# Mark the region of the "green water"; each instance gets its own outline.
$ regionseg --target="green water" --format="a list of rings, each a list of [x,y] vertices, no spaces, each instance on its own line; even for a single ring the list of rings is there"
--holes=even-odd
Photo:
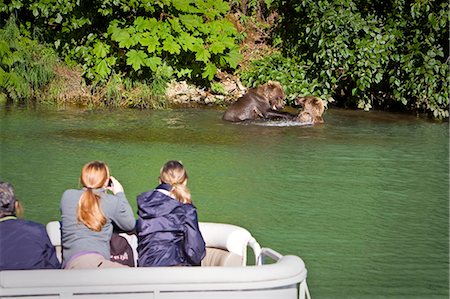
[[[375,112],[349,111],[330,109],[325,114],[326,125],[313,127],[266,124],[235,124],[222,122],[220,110],[124,111],[44,110],[8,110],[2,107],[0,111],[1,164],[0,179],[12,182],[25,206],[26,218],[44,223],[59,219],[58,207],[61,194],[67,188],[78,187],[78,179],[83,163],[96,159],[104,160],[109,164],[113,175],[122,182],[132,206],[136,209],[136,195],[155,186],[160,167],[169,159],[181,160],[187,168],[190,176],[189,186],[201,221],[224,222],[242,226],[250,230],[262,246],[273,248],[283,254],[296,254],[304,260],[308,269],[308,283],[313,298],[449,298],[449,123],[435,123],[409,116]]]

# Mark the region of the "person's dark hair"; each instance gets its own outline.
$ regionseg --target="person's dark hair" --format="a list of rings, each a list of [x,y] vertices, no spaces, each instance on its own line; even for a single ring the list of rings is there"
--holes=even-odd
[[[16,198],[13,185],[7,182],[0,182],[0,218],[8,216],[17,216],[15,215],[21,216],[23,212],[22,207],[20,203]]]

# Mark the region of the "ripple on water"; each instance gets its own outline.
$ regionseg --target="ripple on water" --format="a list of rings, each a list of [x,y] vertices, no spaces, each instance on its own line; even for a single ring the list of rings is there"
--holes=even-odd
[[[260,121],[256,121],[252,122],[252,124],[260,126],[275,127],[310,127],[314,125],[313,123],[303,123],[294,121],[290,121],[280,120],[278,121],[266,121],[262,122]]]

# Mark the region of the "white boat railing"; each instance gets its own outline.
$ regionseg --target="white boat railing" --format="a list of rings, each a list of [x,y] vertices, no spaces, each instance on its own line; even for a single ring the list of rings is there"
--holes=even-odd
[[[270,248],[262,248],[260,258],[261,262],[259,263],[264,264],[264,257],[268,257],[275,261],[279,261],[283,257],[281,254],[274,250]],[[306,279],[300,282],[299,291],[299,299],[311,299],[311,297],[307,284]]]
[[[236,259],[231,259],[234,263],[221,266],[214,265],[207,267],[162,267],[91,269],[62,270],[58,269],[50,270],[16,270],[0,271],[0,298],[42,298],[84,298],[111,298],[116,299],[120,298],[185,299],[225,298],[256,299],[311,299],[306,281],[307,271],[304,263],[300,257],[292,255],[282,255],[271,248],[262,248],[249,232],[243,228],[229,224],[209,223],[200,223],[201,230],[208,248],[216,248],[227,252],[235,257],[241,256],[236,265]],[[255,265],[245,265],[247,246],[251,248],[255,255]],[[270,258],[275,262],[264,264],[265,258]],[[59,228],[56,224],[52,226],[59,235]],[[53,235],[52,242],[58,242],[58,237]]]

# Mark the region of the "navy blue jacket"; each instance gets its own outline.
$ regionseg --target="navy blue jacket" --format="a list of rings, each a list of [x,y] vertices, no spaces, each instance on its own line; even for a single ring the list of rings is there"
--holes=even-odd
[[[16,217],[6,217],[0,220],[0,270],[46,269],[60,268],[60,263],[57,258],[55,250],[47,234],[45,227],[41,224],[30,221],[14,218]]]
[[[138,212],[137,228],[138,238],[138,266],[142,267],[151,266],[201,265],[200,264],[205,255],[205,243],[199,230],[197,214],[195,207],[191,204],[184,204],[158,190],[170,190],[171,186],[166,184],[161,184],[154,190],[140,194],[137,198]]]

